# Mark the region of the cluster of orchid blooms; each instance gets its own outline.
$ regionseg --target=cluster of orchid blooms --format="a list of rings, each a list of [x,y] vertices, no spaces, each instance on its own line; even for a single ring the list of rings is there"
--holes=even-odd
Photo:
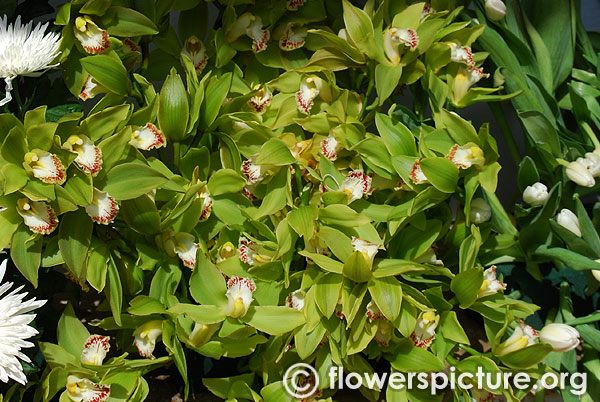
[[[57,155],[40,149],[32,149],[24,155],[23,167],[30,175],[44,183],[49,184],[63,185],[67,179],[67,168]],[[71,135],[62,145],[63,150],[76,154],[74,161],[76,166],[82,171],[94,177],[101,171],[103,162],[102,150],[89,139],[85,134]],[[17,210],[31,231],[43,235],[52,233],[57,227],[59,222],[52,207],[45,202],[22,198],[17,203]],[[86,212],[95,223],[106,225],[112,223],[118,212],[119,206],[115,199],[109,194],[94,187],[92,201],[85,209]],[[166,143],[164,136],[154,125],[150,123],[143,127],[135,127],[129,144],[141,150],[148,150]]]

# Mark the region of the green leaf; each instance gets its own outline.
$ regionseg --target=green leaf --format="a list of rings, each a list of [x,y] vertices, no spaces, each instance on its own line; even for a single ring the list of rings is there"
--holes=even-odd
[[[190,277],[189,283],[190,293],[194,300],[200,304],[220,306],[225,305],[227,301],[226,293],[227,289],[224,277],[212,262],[207,259],[201,252],[198,256],[196,267]]]
[[[289,165],[297,161],[292,155],[288,148],[283,141],[277,138],[272,138],[263,144],[256,160],[256,164],[263,165],[269,165],[282,166]]]
[[[24,161],[24,157],[28,150],[25,140],[25,133],[20,127],[16,126],[9,129],[8,134],[5,138],[0,149],[0,153],[3,159],[11,163],[21,166]]]
[[[552,351],[552,346],[546,344],[538,343],[500,357],[501,361],[508,366],[517,369],[525,369],[534,366],[543,361],[548,354]]]
[[[401,65],[395,66],[397,65],[390,66],[382,64],[378,64],[375,68],[375,84],[380,104],[384,102],[393,92],[395,90],[402,75],[403,70]]]
[[[147,35],[153,35],[158,34],[157,28],[153,22],[144,15],[132,9],[118,6],[113,6],[108,9],[101,18],[101,24],[107,31],[111,35],[126,37],[131,37]]]
[[[285,207],[289,198],[289,185],[290,170],[287,168],[281,168],[274,176],[267,185],[267,190],[255,217],[257,219],[269,215],[271,215]]]
[[[478,145],[481,145],[479,136],[472,125],[461,117],[444,109],[442,109],[439,115],[439,123],[436,119],[436,126],[439,128],[446,128],[451,136],[458,145],[464,145],[469,142],[473,142]]]
[[[375,121],[378,132],[385,144],[388,150],[392,156],[402,155],[411,156],[417,156],[417,150],[414,137],[410,130],[403,124],[386,115],[379,113],[377,113],[375,117]]]
[[[41,123],[43,124],[38,124],[28,127],[26,131],[27,141],[30,149],[35,149],[35,148],[47,151],[49,151],[52,146],[54,141],[54,137],[58,124],[56,123]]]
[[[0,212],[0,248],[3,249],[9,248],[11,245],[11,240],[14,234],[17,229],[23,222],[22,217],[18,214],[17,209],[13,207],[14,208],[7,208],[1,211]]]
[[[299,208],[291,211],[287,216],[288,222],[289,224],[299,236],[303,237],[307,240],[313,238],[315,227],[315,222],[318,217],[318,209],[313,206],[300,206]]]
[[[356,282],[366,282],[370,280],[372,276],[370,263],[367,259],[363,252],[359,251],[355,251],[348,259],[343,266],[343,275],[348,278]]]
[[[114,133],[129,115],[131,107],[130,105],[118,105],[114,106],[108,107],[99,112],[90,115],[81,122],[81,133],[89,137],[93,142],[103,138],[108,135]],[[111,153],[103,153],[103,159],[111,157]],[[131,131],[127,137],[128,142],[131,138]],[[106,160],[105,160],[104,166],[106,169]],[[102,149],[102,142],[100,146]],[[121,149],[118,150],[122,153]]]
[[[122,201],[120,210],[122,215],[129,226],[134,230],[140,233],[147,234],[155,234],[160,232],[160,227],[161,219],[155,204],[153,200],[146,194],[144,194],[134,199]]]
[[[68,303],[60,318],[57,327],[57,332],[58,344],[68,352],[74,356],[77,357],[81,356],[85,342],[90,335],[89,331],[86,328],[76,316],[72,304]]]
[[[246,184],[246,180],[237,172],[231,169],[220,169],[211,175],[208,181],[208,187],[210,194],[216,196],[229,193],[239,193],[243,189]]]
[[[393,368],[400,371],[409,372],[421,372],[440,371],[444,369],[444,364],[437,357],[427,350],[414,346],[410,339],[405,339],[398,343],[395,356],[393,358],[390,362]]]
[[[199,125],[200,128],[205,129],[209,128],[215,120],[231,87],[233,75],[232,73],[227,73],[218,78],[213,77],[206,88],[205,93],[210,94],[210,96],[206,96],[200,110]]]
[[[561,262],[573,270],[600,270],[600,264],[591,259],[580,254],[569,250],[557,247],[549,247],[545,245],[540,245],[533,250],[534,255],[541,256],[556,260]]]
[[[422,168],[424,174],[432,185],[437,189],[445,193],[454,193],[458,182],[459,174],[459,170],[453,162],[443,157],[431,157],[429,158],[423,158],[420,162],[421,170]]]
[[[177,303],[169,308],[168,312],[174,314],[185,314],[199,324],[212,324],[222,322],[226,317],[226,316],[222,308],[218,306],[206,305],[196,305],[181,303]]]
[[[282,335],[291,331],[305,323],[304,313],[285,306],[251,306],[247,313],[241,320],[247,324],[261,331],[273,336]]]
[[[369,49],[368,42],[374,37],[374,30],[372,22],[368,15],[362,10],[354,6],[347,0],[343,0],[343,15],[344,21],[348,34],[352,40],[362,52],[369,54],[375,50],[373,49]]]
[[[439,327],[445,339],[449,339],[458,343],[468,344],[470,343],[469,339],[457,318],[457,315],[455,311],[443,311],[441,315]]]
[[[73,167],[71,167],[67,172],[68,179],[64,185],[64,188],[75,203],[80,206],[87,206],[92,202],[93,194],[93,188],[91,175]]]
[[[326,224],[347,227],[358,227],[370,223],[371,219],[366,216],[356,212],[346,205],[337,204],[331,205],[319,210],[319,219]]]
[[[17,268],[26,279],[36,288],[38,284],[38,271],[41,261],[42,239],[32,234],[24,224],[20,224],[12,236],[11,247],[11,257]]]
[[[59,229],[59,239],[58,243],[60,251],[68,268],[77,279],[81,280],[85,277],[87,252],[90,245],[93,228],[93,223],[87,215],[84,209],[78,209],[77,211],[71,212],[64,215],[62,217]]]
[[[472,268],[460,273],[453,278],[451,282],[451,289],[455,294],[460,304],[461,309],[467,308],[475,302],[477,298],[477,294],[483,282],[483,273],[481,269]]]
[[[534,184],[539,181],[540,181],[540,177],[534,161],[530,156],[526,155],[523,159],[519,165],[517,180],[519,191],[522,192],[524,191],[526,187]]]
[[[326,273],[317,279],[316,283],[313,285],[315,289],[315,302],[325,318],[329,318],[334,312],[338,302],[343,282],[343,278],[341,275],[332,273]]]
[[[92,238],[88,256],[86,274],[86,279],[88,282],[96,291],[101,292],[104,288],[106,283],[106,279],[110,255],[108,247],[103,242],[96,239],[97,238]]]
[[[595,252],[600,252],[600,237],[592,221],[589,217],[587,212],[580,198],[576,199],[576,212],[578,219],[579,224],[582,234],[583,238],[589,245],[593,249],[597,251]]]
[[[164,184],[169,181],[166,177],[157,171],[145,165],[137,163],[125,163],[114,167],[106,174],[107,182],[103,190],[107,192],[117,200],[123,200],[136,198]]]
[[[121,281],[118,270],[111,256],[108,263],[107,278],[108,285],[104,289],[105,293],[109,303],[112,315],[117,325],[121,326],[121,314],[123,299],[123,293]]]
[[[519,117],[525,128],[528,135],[534,143],[536,147],[539,147],[556,157],[560,157],[562,155],[561,148],[557,131],[550,122],[542,113],[535,111],[529,111],[525,112],[520,112]]]
[[[314,263],[326,271],[341,274],[343,270],[344,264],[321,254],[313,253],[306,251],[300,251],[299,254],[306,257],[311,259]]]
[[[89,72],[99,84],[103,86],[112,92],[121,95],[127,95],[130,89],[130,83],[127,71],[123,65],[122,62],[108,55],[102,54],[93,56],[83,57],[80,61],[85,70]]]
[[[21,189],[28,183],[29,177],[26,172],[21,166],[13,164],[7,164],[2,167],[1,172],[2,172],[4,189],[3,192],[6,195],[10,194]]]
[[[400,313],[402,301],[402,288],[399,282],[396,278],[389,276],[390,277],[374,278],[369,282],[368,288],[372,298],[376,304],[388,320],[394,322]]]
[[[184,137],[186,133],[189,116],[189,107],[188,96],[181,78],[174,68],[172,68],[170,74],[165,80],[159,96],[159,100],[158,121],[160,128],[169,141],[181,141]]]

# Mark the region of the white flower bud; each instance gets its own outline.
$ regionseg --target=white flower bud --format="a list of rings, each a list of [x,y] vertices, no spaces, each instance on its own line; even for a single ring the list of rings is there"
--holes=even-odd
[[[600,270],[592,270],[591,272],[595,279],[600,282]],[[594,261],[600,264],[600,259],[598,259]]]
[[[571,211],[567,209],[562,209],[557,215],[556,219],[559,224],[565,228],[572,232],[579,237],[583,237],[582,236],[577,216]]]
[[[569,179],[579,185],[586,187],[593,187],[595,184],[595,179],[587,168],[585,164],[578,160],[578,161],[571,162],[567,165],[566,169],[566,173]],[[582,158],[579,159],[582,160]]]
[[[539,333],[541,342],[551,345],[556,352],[567,352],[575,348],[579,345],[579,334],[577,330],[569,325],[558,323],[553,323],[544,327]]]
[[[600,157],[597,153],[591,152],[589,152],[585,154],[585,158],[581,158],[586,161],[586,166],[589,171],[592,175],[594,177],[599,177],[600,175]]]
[[[506,6],[503,1],[499,0],[485,0],[485,11],[488,18],[493,21],[498,21],[504,18],[506,13]]]
[[[523,201],[533,206],[540,206],[544,204],[549,196],[547,187],[543,183],[538,182],[526,188],[523,193]]]
[[[491,208],[485,200],[481,198],[474,198],[471,202],[470,210],[469,215],[471,222],[477,224],[481,224],[491,219],[492,213]]]

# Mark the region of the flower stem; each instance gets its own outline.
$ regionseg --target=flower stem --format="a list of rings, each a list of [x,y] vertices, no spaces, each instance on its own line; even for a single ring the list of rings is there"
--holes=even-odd
[[[511,157],[516,165],[518,166],[522,160],[520,152],[512,134],[510,127],[508,123],[500,105],[496,103],[488,103],[489,106],[499,126],[504,140],[509,150]]]
[[[581,127],[583,130],[591,140],[593,144],[595,149],[596,149],[600,148],[600,142],[594,133],[588,122],[584,121],[580,123]]]
[[[180,159],[180,143],[178,142],[174,142],[173,145],[174,165],[174,166],[178,168],[179,167]]]
[[[367,108],[366,104],[368,103],[368,99],[373,89],[374,85],[374,71],[373,67],[369,64],[369,80],[367,88],[367,90],[365,93],[365,97],[363,100],[363,104],[360,112],[358,118],[361,121]]]
[[[22,121],[24,114],[23,105],[22,100],[20,96],[18,77],[15,77],[15,78],[12,83],[13,85],[13,90],[17,104],[18,108],[18,116]]]

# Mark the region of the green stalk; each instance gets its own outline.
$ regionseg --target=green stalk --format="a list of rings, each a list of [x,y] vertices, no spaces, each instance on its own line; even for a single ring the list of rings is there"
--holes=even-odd
[[[302,202],[303,196],[303,192],[302,181],[300,174],[300,169],[297,163],[296,163],[292,165],[294,168],[294,172],[295,180],[299,198],[300,198],[301,202]]]
[[[583,130],[591,140],[594,145],[595,150],[596,149],[600,148],[600,142],[594,133],[593,129],[590,126],[588,122],[584,121],[580,123],[581,127]]]
[[[367,108],[366,104],[375,84],[374,79],[374,72],[372,66],[369,66],[369,80],[367,89],[363,102],[363,107],[362,107],[358,117],[359,120],[363,120],[362,119]]]
[[[24,113],[22,100],[20,96],[19,86],[18,81],[18,77],[15,77],[12,82],[13,88],[13,93],[14,93],[18,108],[18,115],[20,119],[23,119]]]
[[[179,167],[180,159],[180,143],[178,142],[174,142],[173,144],[174,162],[174,166],[178,168]]]
[[[488,103],[489,106],[500,128],[502,136],[509,150],[509,152],[514,163],[518,166],[522,159],[517,145],[515,141],[503,111],[500,105],[496,103]]]
[[[482,354],[476,350],[470,347],[463,344],[460,344],[459,347],[463,349],[469,353],[474,356],[478,356]]]

